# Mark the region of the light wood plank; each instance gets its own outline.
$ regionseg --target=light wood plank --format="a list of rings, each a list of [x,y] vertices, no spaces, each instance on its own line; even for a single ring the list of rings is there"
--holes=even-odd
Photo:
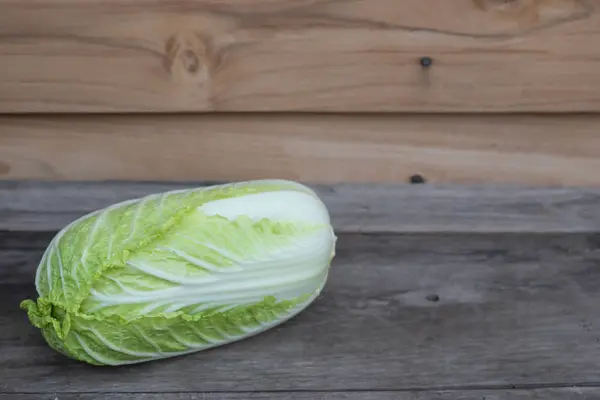
[[[89,180],[240,180],[275,177],[315,183],[362,182],[407,182],[412,175],[421,174],[429,183],[509,183],[536,186],[600,186],[600,116],[585,115],[553,116],[516,115],[504,116],[480,115],[457,116],[425,115],[382,116],[378,115],[260,115],[221,114],[217,115],[52,116],[26,117],[0,116],[0,179]]]
[[[371,392],[291,392],[287,393],[275,392],[215,393],[206,392],[190,393],[157,393],[145,393],[141,394],[131,393],[113,393],[77,394],[73,393],[15,394],[0,394],[0,400],[122,400],[247,400],[594,400],[600,398],[600,388],[589,388],[571,387],[552,389],[485,390],[412,391],[404,392],[383,391]],[[49,397],[55,394],[55,398]]]
[[[98,368],[71,361],[47,347],[37,330],[29,325],[17,303],[35,294],[33,279],[36,264],[29,263],[18,270],[0,254],[0,269],[16,274],[0,287],[0,391],[5,393],[100,392],[159,392],[272,391],[401,390],[455,388],[494,388],[527,385],[587,386],[600,384],[597,373],[600,363],[600,316],[597,311],[600,300],[600,236],[596,234],[442,234],[382,235],[342,234],[339,240],[338,250],[325,291],[307,310],[288,322],[268,332],[227,346],[187,356],[123,368]],[[42,250],[26,250],[37,254],[38,260]]]
[[[598,0],[522,0],[509,2],[493,0],[279,0],[218,1],[202,0],[161,2],[146,0],[133,2],[126,0],[40,0],[32,1],[1,0],[0,5],[0,112],[199,111],[310,111],[600,111],[600,16]],[[432,57],[433,65],[425,70],[418,61],[424,56]]]
[[[463,187],[419,185],[370,185],[340,184],[336,185],[312,185],[329,209],[334,228],[339,232],[517,232],[600,232],[600,189],[548,188],[530,188],[503,186]],[[122,201],[164,191],[204,186],[208,183],[196,183],[74,182],[22,182],[0,181],[0,230],[17,231],[57,231],[75,219],[94,210]]]

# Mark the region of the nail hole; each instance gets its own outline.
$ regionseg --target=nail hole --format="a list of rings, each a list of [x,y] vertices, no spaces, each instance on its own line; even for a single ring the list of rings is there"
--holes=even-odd
[[[416,175],[412,175],[409,179],[411,184],[422,184],[426,182],[425,178],[422,175],[418,174],[414,174]]]
[[[431,294],[426,296],[426,300],[430,301],[431,302],[438,302],[440,299],[438,295],[436,294]]]
[[[432,58],[428,57],[422,57],[420,60],[420,65],[425,68],[429,68],[433,63],[433,62]]]

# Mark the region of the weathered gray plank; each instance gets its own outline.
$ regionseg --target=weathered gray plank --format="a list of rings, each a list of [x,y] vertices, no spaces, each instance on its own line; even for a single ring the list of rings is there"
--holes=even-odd
[[[524,232],[579,232],[600,231],[600,189],[562,188],[522,188],[506,186],[470,187],[415,185],[369,185],[342,184],[331,186],[313,186],[330,209],[334,226],[340,232]],[[57,230],[83,214],[119,201],[161,191],[203,185],[199,183],[135,183],[131,182],[113,183],[35,182],[12,182],[0,181],[0,230],[29,231]]]
[[[24,231],[6,231],[0,230],[0,250],[8,250],[39,249],[47,246],[52,238],[57,233],[54,231],[42,231],[40,232],[36,231],[32,232]]]
[[[41,258],[41,254],[43,250],[50,242],[54,233],[52,232],[35,233],[21,232],[6,232],[0,231],[0,284],[4,285],[13,283],[20,284],[30,282],[34,274],[34,269]]]
[[[24,394],[0,394],[0,400],[118,400],[232,400],[591,400],[600,398],[600,388],[574,387],[567,388],[533,389],[498,390],[451,390],[396,392],[392,391],[360,392],[274,392],[218,393],[213,392],[195,393],[145,393],[141,394],[131,393],[92,393],[78,394],[74,393]]]
[[[24,263],[17,270],[0,252],[0,270],[4,270],[6,282],[0,286],[0,392],[182,392],[211,391],[372,390],[508,387],[512,385],[600,384],[597,372],[600,366],[600,267],[600,234],[512,234],[341,234],[330,279],[322,296],[307,310],[282,326],[250,339],[202,353],[124,368],[98,368],[71,361],[49,349],[18,307],[20,300],[34,295],[33,275],[41,250],[23,249],[38,255],[23,255]]]

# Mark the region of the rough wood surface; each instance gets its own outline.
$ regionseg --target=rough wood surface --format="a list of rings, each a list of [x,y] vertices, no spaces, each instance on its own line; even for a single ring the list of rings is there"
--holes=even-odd
[[[49,349],[18,307],[20,300],[34,295],[33,276],[42,248],[32,249],[34,241],[23,238],[22,246],[12,242],[12,252],[21,251],[24,261],[16,271],[16,256],[5,257],[5,249],[0,256],[0,270],[9,275],[0,286],[0,391],[5,393],[112,392],[306,391],[388,390],[509,389],[513,386],[537,387],[559,385],[563,387],[600,385],[597,373],[600,357],[600,291],[600,234],[416,234],[402,235],[349,233],[340,235],[337,255],[324,293],[310,308],[292,320],[264,334],[223,347],[192,355],[125,368],[98,368],[71,361]]]
[[[0,400],[122,400],[245,400],[595,400],[600,398],[600,389],[596,388],[576,387],[549,389],[483,390],[461,390],[406,392],[389,391],[367,392],[283,392],[268,392],[258,393],[254,392],[238,393],[195,393],[161,394],[147,393],[140,394],[130,393],[104,393],[86,394],[64,393],[48,394],[0,394]]]
[[[35,297],[34,273],[44,249],[63,222],[95,208],[128,198],[187,185],[151,183],[8,182],[0,184],[0,399],[30,400],[39,399],[79,400],[120,399],[206,400],[211,399],[338,400],[583,400],[600,398],[600,381],[597,376],[600,357],[600,291],[600,195],[599,191],[568,188],[536,189],[505,187],[463,187],[356,185],[315,186],[331,209],[339,236],[336,256],[326,289],[313,305],[289,322],[262,334],[224,347],[177,358],[122,368],[94,368],[65,358],[48,347],[17,306],[22,299]]]
[[[600,232],[600,189],[560,188],[529,188],[508,186],[462,187],[450,186],[410,185],[341,184],[337,185],[312,185],[330,210],[333,226],[340,232],[560,232]],[[182,183],[72,182],[36,182],[0,181],[0,230],[21,231],[56,231],[75,219],[89,212],[121,201],[159,192],[209,184],[196,182]]]
[[[358,182],[407,182],[412,175],[421,174],[430,183],[508,183],[535,186],[563,185],[570,186],[600,186],[600,135],[600,115],[547,116],[519,115],[446,115],[318,115],[302,114],[280,115],[243,115],[239,114],[185,115],[65,116],[0,116],[0,179],[89,180],[242,180],[274,176],[317,183]]]
[[[281,0],[220,1],[202,0],[164,2],[116,0],[42,0],[32,1],[0,0],[0,112],[199,111],[293,110],[298,111],[600,111],[600,16],[598,0],[526,0],[508,1],[486,0]],[[422,68],[420,58],[432,57],[432,67]]]

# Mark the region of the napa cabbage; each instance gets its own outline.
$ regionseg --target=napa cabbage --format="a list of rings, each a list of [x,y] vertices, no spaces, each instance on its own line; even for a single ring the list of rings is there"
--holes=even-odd
[[[282,180],[261,180],[158,193],[113,205],[84,216],[65,227],[51,240],[38,266],[35,281],[38,298],[21,302],[32,325],[38,328],[51,348],[69,357],[94,365],[115,365],[130,364],[177,356],[219,346],[260,333],[283,322],[306,308],[323,289],[335,251],[335,236],[327,209],[314,191],[299,183]]]

